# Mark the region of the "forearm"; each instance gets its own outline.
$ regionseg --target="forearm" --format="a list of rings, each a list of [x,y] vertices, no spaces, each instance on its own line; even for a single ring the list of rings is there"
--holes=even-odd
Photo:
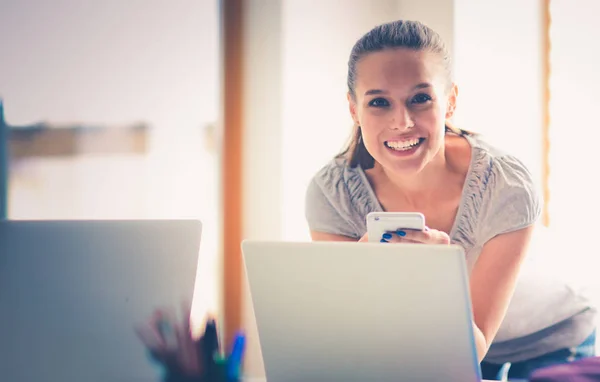
[[[485,337],[483,333],[477,326],[473,321],[473,327],[475,343],[476,348],[478,356],[478,361],[481,362],[487,353],[489,346]]]

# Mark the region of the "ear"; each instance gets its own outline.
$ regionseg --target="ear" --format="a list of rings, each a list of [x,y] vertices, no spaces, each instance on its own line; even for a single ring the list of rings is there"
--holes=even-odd
[[[351,116],[353,120],[356,125],[359,125],[359,121],[357,113],[357,107],[356,102],[350,93],[349,91],[347,94],[347,98],[349,105],[349,109]]]
[[[453,83],[449,92],[448,98],[448,102],[446,112],[446,119],[450,119],[453,115],[455,111],[457,103],[458,92],[458,88],[456,84],[454,83]]]

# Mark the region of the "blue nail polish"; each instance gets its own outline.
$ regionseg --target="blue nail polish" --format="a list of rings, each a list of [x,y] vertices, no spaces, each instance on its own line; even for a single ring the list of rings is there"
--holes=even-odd
[[[380,242],[383,243],[388,243],[388,241],[384,239],[381,239]]]
[[[384,233],[382,237],[384,237],[382,238],[388,240],[392,238],[392,234],[390,233]]]
[[[397,233],[397,235],[402,237],[406,236],[406,232],[402,230],[399,230],[395,233]]]

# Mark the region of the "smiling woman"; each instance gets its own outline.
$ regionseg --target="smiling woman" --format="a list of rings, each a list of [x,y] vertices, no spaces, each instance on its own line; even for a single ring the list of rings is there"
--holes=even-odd
[[[429,226],[422,232],[405,230],[386,233],[381,239],[385,243],[451,243],[461,245],[466,254],[474,316],[473,328],[484,379],[496,379],[504,364],[511,363],[508,378],[527,378],[536,368],[594,355],[589,343],[595,341],[594,326],[595,309],[585,297],[573,293],[569,286],[561,283],[550,284],[522,271],[533,230],[541,214],[542,204],[530,172],[521,160],[493,146],[479,135],[454,128],[450,122],[457,106],[458,86],[453,81],[450,58],[438,33],[419,22],[401,20],[376,27],[359,39],[352,50],[348,64],[348,104],[355,127],[349,146],[315,175],[307,190],[306,213],[313,240],[362,241],[366,239],[366,215],[374,211],[421,212]],[[550,289],[557,293],[541,293]]]
[[[446,126],[439,133],[447,132],[463,135],[468,133],[452,126],[448,120],[452,115],[456,106],[457,87],[448,80],[452,77],[450,59],[446,54],[439,50],[443,45],[441,40],[424,41],[421,47],[408,44],[390,49],[378,50],[364,57],[359,56],[360,49],[368,49],[368,46],[355,46],[355,51],[350,59],[348,79],[350,112],[355,123],[355,129],[352,142],[345,152],[353,165],[360,164],[366,169],[372,168],[375,160],[387,162],[383,153],[397,157],[407,157],[419,151],[423,153],[427,150],[418,149],[424,145],[439,146],[442,138],[439,134],[435,135],[437,126]],[[372,130],[388,126],[397,132],[387,136],[383,143],[387,151],[375,138],[377,132]],[[427,126],[429,129],[427,136],[407,132],[399,132],[398,128],[414,128],[418,118],[420,127]],[[397,92],[401,83],[414,85],[404,89],[404,95]],[[367,83],[378,88],[363,89]],[[447,104],[438,101],[444,97],[448,97]],[[359,70],[362,74],[358,81],[356,74]],[[430,51],[438,49],[437,53]]]

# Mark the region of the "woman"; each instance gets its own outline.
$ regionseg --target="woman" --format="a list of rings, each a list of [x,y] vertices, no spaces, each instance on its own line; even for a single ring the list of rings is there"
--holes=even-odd
[[[452,79],[450,58],[438,34],[419,22],[397,21],[376,27],[357,41],[351,53],[348,66],[348,101],[355,128],[349,147],[318,172],[307,189],[306,214],[313,240],[348,241],[366,241],[366,215],[373,211],[415,211],[425,214],[428,229],[422,232],[404,230],[383,234],[382,243],[415,243],[460,244],[465,250],[470,278],[476,345],[484,379],[497,379],[503,365],[510,362],[509,378],[527,378],[532,371],[540,367],[593,355],[595,310],[586,299],[573,294],[567,286],[559,285],[548,298],[539,298],[535,280],[520,281],[519,275],[541,208],[541,202],[529,172],[520,160],[497,149],[476,134],[454,128],[449,121],[456,109],[458,90]]]

